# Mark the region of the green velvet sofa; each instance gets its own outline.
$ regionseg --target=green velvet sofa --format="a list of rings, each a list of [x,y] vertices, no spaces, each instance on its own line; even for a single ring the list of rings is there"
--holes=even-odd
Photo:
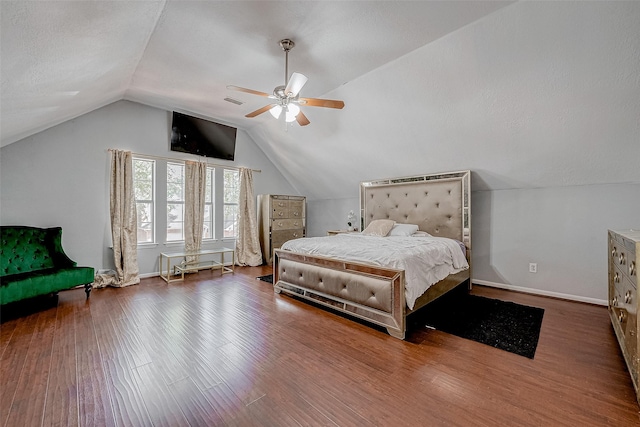
[[[94,279],[94,269],[90,267],[77,267],[75,262],[69,259],[62,249],[61,242],[62,231],[61,227],[49,228],[41,228],[22,226],[0,226],[0,306],[26,299],[48,294],[55,294],[59,291],[72,288],[83,284],[88,299]]]

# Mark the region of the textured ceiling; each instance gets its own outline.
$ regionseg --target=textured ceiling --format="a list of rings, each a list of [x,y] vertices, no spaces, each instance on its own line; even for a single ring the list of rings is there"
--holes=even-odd
[[[264,104],[264,99],[231,92],[225,86],[232,84],[271,93],[274,87],[284,83],[284,54],[277,41],[291,37],[297,43],[290,55],[290,70],[304,73],[310,79],[303,91],[304,96],[317,97],[508,4],[504,2],[462,2],[260,1],[163,1],[49,2],[1,1],[1,114],[2,146],[120,99],[129,99],[168,110],[181,110],[246,128],[255,125],[243,116]],[[247,103],[239,107],[224,101],[228,95]]]
[[[640,2],[339,1],[239,2],[215,1],[1,2],[1,133],[3,146],[122,98],[167,110],[181,111],[243,128],[299,192],[313,199],[356,198],[358,181],[471,168],[474,190],[640,182]],[[230,84],[268,92],[284,82],[284,55],[277,42],[283,38],[293,38],[297,45],[290,55],[290,70],[304,73],[309,79],[301,95],[345,100],[344,110],[305,107],[310,126],[284,128],[267,114],[248,120],[244,115],[264,105],[266,99],[225,89]],[[228,95],[245,103],[239,106],[223,101]]]

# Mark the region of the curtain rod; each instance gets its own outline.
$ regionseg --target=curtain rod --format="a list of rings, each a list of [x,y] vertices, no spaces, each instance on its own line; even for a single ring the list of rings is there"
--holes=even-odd
[[[132,152],[131,154],[134,156],[144,157],[159,160],[175,161],[182,162],[190,160],[186,159],[172,158],[159,156],[144,154],[136,153]],[[240,167],[211,163],[205,160],[205,163],[210,166],[219,167],[230,169],[239,170]],[[252,171],[257,173],[261,173],[261,169],[251,169]],[[118,149],[110,148],[108,150],[109,152],[118,151]]]

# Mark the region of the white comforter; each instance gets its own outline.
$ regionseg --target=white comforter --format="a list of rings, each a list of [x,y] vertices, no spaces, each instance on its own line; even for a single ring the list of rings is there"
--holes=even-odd
[[[451,274],[455,274],[468,268],[468,264],[458,241],[450,239],[428,236],[394,237],[378,237],[354,234],[340,234],[333,236],[305,238],[291,240],[282,245],[282,249],[300,253],[312,254],[388,267],[405,271],[405,294],[407,306],[413,310],[416,299],[420,296],[431,286]]]

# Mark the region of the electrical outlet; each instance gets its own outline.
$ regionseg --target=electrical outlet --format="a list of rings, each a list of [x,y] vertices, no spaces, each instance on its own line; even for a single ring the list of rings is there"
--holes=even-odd
[[[532,273],[537,273],[537,263],[529,263],[529,272]]]

